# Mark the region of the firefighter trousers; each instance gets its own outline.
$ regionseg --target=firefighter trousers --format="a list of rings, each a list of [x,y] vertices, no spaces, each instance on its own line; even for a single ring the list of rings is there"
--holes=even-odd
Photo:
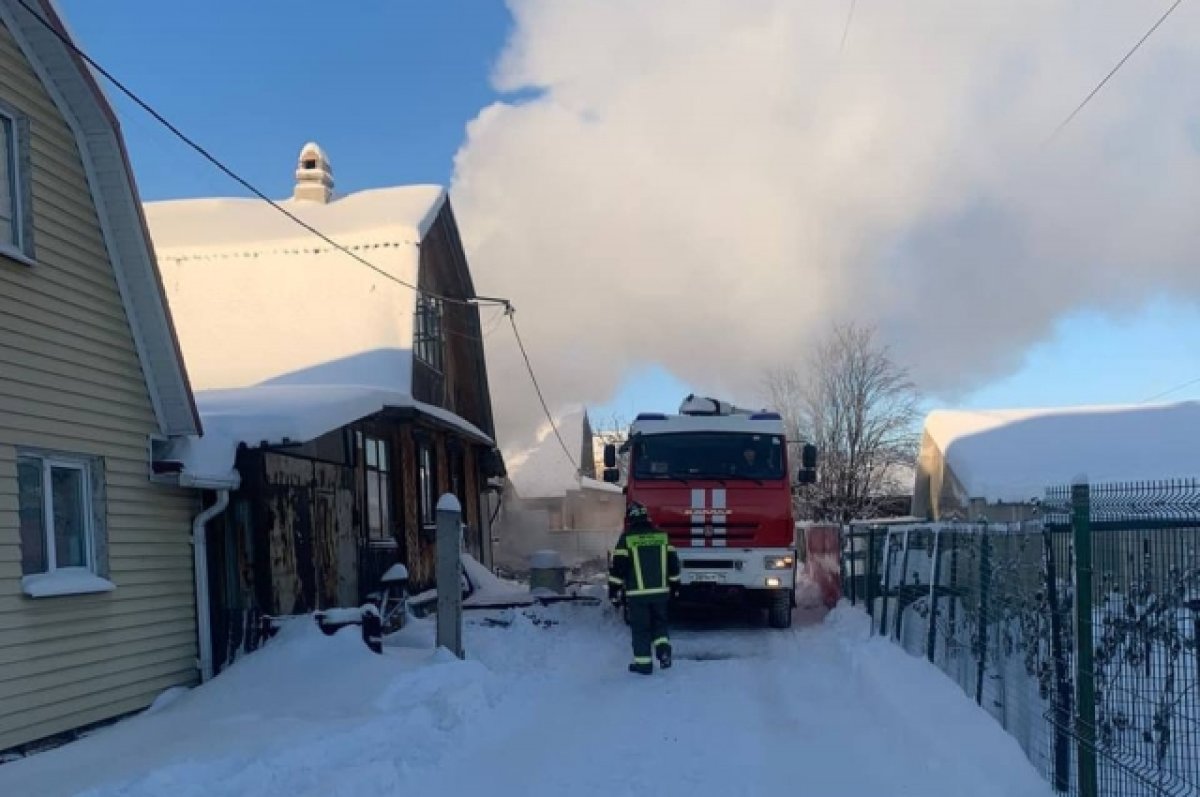
[[[668,619],[669,597],[666,595],[645,597],[634,597],[629,599],[629,617],[632,634],[634,664],[652,664],[654,656],[670,650]]]

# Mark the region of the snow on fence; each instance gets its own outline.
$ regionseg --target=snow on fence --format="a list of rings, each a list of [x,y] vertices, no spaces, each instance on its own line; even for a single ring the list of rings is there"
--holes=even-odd
[[[1029,758],[1059,793],[1089,797],[1129,797],[1200,794],[1200,485],[1195,481],[1132,485],[1077,486],[1048,490],[1037,520],[1014,524],[952,523],[853,525],[845,528],[843,546],[845,593],[853,602],[864,601],[876,631],[937,665],[1019,742]]]

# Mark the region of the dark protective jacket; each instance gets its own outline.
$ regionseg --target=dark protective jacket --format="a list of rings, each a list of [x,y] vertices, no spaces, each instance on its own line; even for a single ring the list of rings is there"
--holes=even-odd
[[[676,549],[669,544],[667,533],[651,527],[630,529],[622,533],[613,552],[609,575],[610,593],[622,590],[627,598],[667,596],[673,587],[680,583],[680,564]]]

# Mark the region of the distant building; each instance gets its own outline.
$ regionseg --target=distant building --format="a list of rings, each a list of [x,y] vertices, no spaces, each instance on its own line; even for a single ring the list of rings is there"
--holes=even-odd
[[[540,548],[555,548],[571,559],[600,559],[615,540],[623,523],[624,496],[620,487],[599,480],[596,459],[596,440],[587,411],[580,409],[557,418],[558,437],[548,423],[541,429],[534,443],[526,449],[508,453],[505,458],[508,480],[498,524],[500,542],[497,555],[515,568],[527,554]],[[569,542],[560,532],[576,532]],[[571,452],[572,461],[564,450],[563,442]]]
[[[917,517],[939,520],[986,518],[998,522],[1020,520],[1032,516],[1047,487],[1065,485],[1080,477],[1094,483],[1200,477],[1200,401],[1158,406],[1123,406],[1017,410],[941,410],[930,413],[925,422],[915,482],[912,512]]]

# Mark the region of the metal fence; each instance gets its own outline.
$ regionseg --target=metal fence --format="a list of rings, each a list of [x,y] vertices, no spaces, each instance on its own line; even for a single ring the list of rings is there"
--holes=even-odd
[[[1015,738],[1058,793],[1091,797],[1200,795],[1200,483],[1191,481],[1127,485],[1080,486],[1048,489],[1038,519],[1016,524],[881,524],[848,526],[843,543],[843,588],[850,601],[866,603],[875,630],[939,666]]]

